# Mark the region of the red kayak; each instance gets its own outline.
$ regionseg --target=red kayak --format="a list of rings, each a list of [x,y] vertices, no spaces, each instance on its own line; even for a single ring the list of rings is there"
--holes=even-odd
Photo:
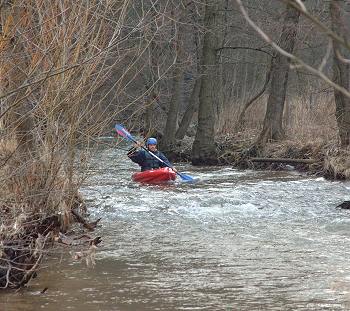
[[[175,180],[176,176],[176,173],[171,169],[167,167],[163,168],[162,168],[135,173],[131,176],[134,181],[145,183],[159,183],[171,181]]]

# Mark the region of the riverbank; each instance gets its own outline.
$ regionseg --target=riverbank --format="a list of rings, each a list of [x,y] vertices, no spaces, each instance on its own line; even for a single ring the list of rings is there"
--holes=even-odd
[[[87,264],[93,264],[94,260],[95,248],[101,241],[100,237],[92,237],[88,231],[93,231],[98,223],[96,222],[89,223],[80,215],[81,203],[76,201],[72,209],[63,214],[58,210],[47,213],[33,206],[26,206],[24,212],[22,204],[18,204],[1,203],[0,220],[0,289],[18,289],[25,286],[31,279],[36,277],[43,263],[51,252],[60,248],[62,252],[67,252],[67,249],[73,253],[73,259],[85,259]]]
[[[1,200],[0,205],[0,289],[17,289],[25,286],[31,279],[35,277],[43,262],[52,249],[63,246],[78,253],[77,257],[84,257],[91,263],[94,249],[101,239],[90,236],[84,231],[93,231],[97,223],[90,223],[86,221],[86,208],[78,190],[78,185],[70,183],[64,170],[61,158],[54,158],[48,159],[38,154],[33,158],[15,154],[16,148],[15,144],[5,146],[3,143],[0,153],[1,168],[0,177],[2,184],[0,191]]]
[[[244,169],[271,170],[295,170],[312,175],[321,176],[327,179],[334,180],[350,180],[350,150],[341,148],[336,142],[316,141],[306,141],[286,140],[279,142],[271,142],[263,146],[255,144],[257,137],[255,133],[247,134],[238,133],[235,135],[225,135],[218,137],[216,141],[217,153],[217,161],[219,165],[229,165],[235,168]],[[194,138],[186,136],[178,145],[175,152],[170,155],[174,162],[191,162],[191,149]]]

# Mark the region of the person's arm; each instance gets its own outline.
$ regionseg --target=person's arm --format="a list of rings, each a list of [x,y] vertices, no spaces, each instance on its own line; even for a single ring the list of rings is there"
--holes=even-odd
[[[127,155],[132,161],[140,165],[144,162],[144,158],[145,158],[143,150],[139,150],[133,149],[135,150],[130,150]]]
[[[131,147],[127,153],[127,156],[130,157],[131,157],[139,152],[138,148],[142,147],[141,146],[141,144],[142,143],[138,142],[134,144],[133,147]]]
[[[172,163],[170,162],[162,152],[159,152],[158,156],[161,160],[165,162],[165,164],[161,162],[160,163],[160,167],[166,167],[168,166],[173,167]]]
[[[133,156],[137,151],[138,153],[137,147],[134,146],[132,147],[128,150],[127,155],[129,157]]]

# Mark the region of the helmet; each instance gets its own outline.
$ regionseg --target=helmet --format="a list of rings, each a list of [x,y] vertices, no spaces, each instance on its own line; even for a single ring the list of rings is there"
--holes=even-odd
[[[152,137],[150,138],[148,138],[146,143],[147,147],[149,145],[157,145],[157,139]]]

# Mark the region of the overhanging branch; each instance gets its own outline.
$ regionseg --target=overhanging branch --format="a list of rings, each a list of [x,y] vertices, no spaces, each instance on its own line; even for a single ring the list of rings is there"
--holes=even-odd
[[[335,83],[323,73],[320,71],[307,64],[302,60],[294,55],[288,52],[283,49],[266,34],[250,17],[244,7],[241,0],[236,0],[240,10],[248,23],[262,38],[262,39],[268,43],[278,52],[284,56],[288,58],[296,64],[304,68],[313,73],[320,78],[344,95],[350,99],[350,92],[344,88],[339,85]],[[333,32],[329,30],[329,34],[333,36]],[[280,0],[283,1],[285,0]]]

